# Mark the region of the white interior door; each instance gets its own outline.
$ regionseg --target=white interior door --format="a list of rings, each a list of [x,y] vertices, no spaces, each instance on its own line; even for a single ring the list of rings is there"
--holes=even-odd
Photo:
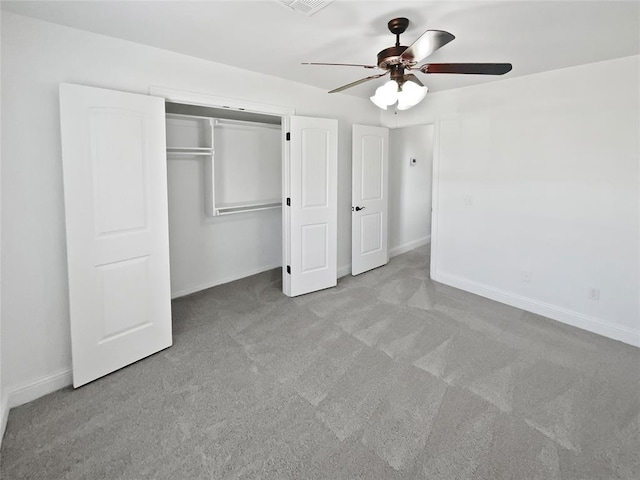
[[[71,327],[73,374],[74,387],[80,386],[172,345],[170,297],[166,158],[165,150],[164,99],[70,84],[60,84],[60,101]]]
[[[356,275],[388,263],[387,229],[388,225],[388,154],[389,133],[387,128],[359,125],[353,125],[352,156],[352,275]]]
[[[284,177],[290,189],[285,193],[289,200],[284,220],[288,226],[285,231],[287,270],[284,283],[285,294],[295,296],[337,285],[337,120],[292,116],[290,124],[290,152],[288,164],[288,174]]]

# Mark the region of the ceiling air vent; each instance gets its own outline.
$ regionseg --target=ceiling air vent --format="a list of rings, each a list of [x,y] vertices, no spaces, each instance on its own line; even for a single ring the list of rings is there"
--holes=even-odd
[[[291,9],[310,16],[314,14],[334,1],[335,0],[277,0],[282,4]]]

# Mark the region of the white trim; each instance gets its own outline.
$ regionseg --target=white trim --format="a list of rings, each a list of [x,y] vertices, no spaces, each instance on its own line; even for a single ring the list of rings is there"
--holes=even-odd
[[[7,397],[0,398],[0,446],[2,445],[2,441],[5,433],[7,424],[9,411]]]
[[[429,244],[431,240],[431,234],[426,236],[418,239],[392,248],[389,251],[389,257],[394,257],[412,250],[419,247]]]
[[[451,286],[518,308],[600,335],[629,344],[640,348],[640,330],[634,330],[614,325],[596,317],[588,316],[568,309],[536,300],[493,287],[457,276],[444,273],[432,273],[431,278],[436,281]]]
[[[282,268],[282,265],[279,264],[275,265],[271,265],[259,267],[251,270],[236,274],[220,279],[184,289],[176,292],[171,292],[171,299],[174,299],[195,293],[213,287],[231,282],[260,273],[278,268]]]
[[[351,265],[350,263],[338,267],[337,270],[337,277],[340,278],[348,275],[351,274]]]
[[[253,122],[251,121],[235,120],[220,118],[214,118],[214,127],[231,129],[252,130],[259,130],[266,129],[282,131],[282,127],[281,124],[263,123]]]
[[[0,445],[1,445],[6,429],[10,409],[24,404],[65,387],[72,385],[72,372],[69,368],[61,371],[45,376],[21,386],[13,388],[8,391],[7,395],[0,399]]]
[[[7,396],[7,407],[10,408],[16,407],[68,386],[72,384],[72,369],[66,369],[40,378],[24,385],[9,390]]]
[[[295,109],[285,106],[266,104],[237,99],[215,96],[199,92],[194,92],[179,90],[157,86],[151,86],[149,89],[150,95],[165,98],[166,101],[211,107],[221,108],[225,108],[255,113],[270,114],[278,116],[288,116],[295,114]]]
[[[438,247],[439,221],[439,181],[441,157],[440,152],[440,145],[441,123],[442,117],[439,117],[434,124],[433,145],[432,170],[432,200],[431,223],[431,234],[430,269],[430,275],[432,279],[436,275],[436,271],[438,256],[437,251]]]
[[[419,247],[429,244],[431,240],[431,235],[409,242],[399,246],[394,247],[389,250],[389,258],[397,256],[412,250]],[[338,278],[351,274],[351,263],[337,267],[337,274]]]

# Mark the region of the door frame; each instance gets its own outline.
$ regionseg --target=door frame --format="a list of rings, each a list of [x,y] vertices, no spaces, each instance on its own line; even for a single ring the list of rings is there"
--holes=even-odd
[[[440,149],[440,137],[442,117],[438,117],[435,121],[426,124],[433,125],[432,150],[432,194],[431,217],[430,250],[430,278],[435,279],[437,276],[437,252],[439,236],[439,178],[441,162]]]
[[[291,290],[290,277],[284,267],[290,264],[291,249],[290,240],[290,211],[286,207],[285,201],[290,195],[290,179],[289,175],[290,163],[290,152],[287,134],[290,130],[291,116],[295,115],[295,108],[279,105],[265,104],[238,99],[212,95],[200,92],[194,92],[159,86],[150,86],[148,95],[164,98],[166,102],[179,103],[251,113],[263,114],[281,117],[282,171],[281,175],[282,193],[282,272],[283,292],[289,296]]]
[[[415,241],[405,245],[396,246],[389,249],[389,254],[390,258],[404,253],[414,248],[428,244],[430,245],[431,258],[430,263],[430,274],[433,278],[434,267],[435,263],[434,259],[434,255],[437,244],[438,208],[438,201],[439,199],[437,190],[438,186],[437,182],[439,173],[440,160],[439,145],[440,123],[440,117],[426,119],[425,121],[404,123],[394,126],[388,126],[390,132],[406,128],[425,126],[432,126],[433,132],[431,149],[432,157],[432,172],[430,188],[431,188],[431,209],[428,221],[431,226],[431,232],[426,242]]]

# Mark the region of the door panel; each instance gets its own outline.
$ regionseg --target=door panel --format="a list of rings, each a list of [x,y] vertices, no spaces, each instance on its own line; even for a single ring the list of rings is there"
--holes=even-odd
[[[361,225],[360,229],[361,233],[361,243],[360,250],[361,254],[369,254],[381,251],[383,247],[382,230],[383,217],[381,212],[375,212],[359,216]]]
[[[290,128],[291,132],[289,168],[289,196],[290,200],[289,215],[284,217],[289,223],[287,238],[290,254],[287,260],[291,272],[288,281],[283,282],[285,294],[295,296],[337,285],[337,120],[293,116],[291,120]]]
[[[302,234],[302,260],[301,271],[303,274],[315,271],[316,270],[328,268],[328,249],[329,245],[328,238],[328,224],[305,225],[301,226]]]
[[[300,133],[301,150],[302,156],[300,160],[301,171],[300,176],[302,184],[301,188],[302,208],[316,207],[329,208],[328,195],[330,167],[328,155],[329,143],[329,131],[323,129],[313,128],[303,128]]]
[[[171,345],[167,191],[164,115],[164,99],[69,84],[60,84],[60,102],[71,325],[73,372],[73,384],[77,387],[125,366]]]
[[[387,143],[384,138],[376,134],[364,134],[360,137],[361,151],[359,157],[362,163],[360,171],[360,179],[361,193],[360,200],[381,200],[383,197],[383,190],[385,158],[385,148],[387,148]]]
[[[387,196],[388,182],[388,129],[384,128],[359,125],[353,125],[352,166],[352,275],[356,275],[388,263],[387,232],[387,224],[388,200]]]
[[[120,112],[110,109],[93,109],[89,115],[90,124],[89,131],[93,138],[91,158],[96,203],[95,208],[96,231],[102,234],[115,233],[138,228],[143,230],[146,226],[146,183],[143,175],[148,168],[145,164],[147,159],[140,147],[140,139],[144,136],[143,126],[144,118],[136,112]],[[118,196],[113,195],[113,191],[120,191]]]
[[[97,267],[98,279],[103,294],[104,302],[102,319],[103,335],[99,343],[110,341],[123,334],[152,325],[148,317],[148,313],[144,306],[138,299],[148,295],[147,289],[149,282],[149,255],[119,262],[115,262]]]

